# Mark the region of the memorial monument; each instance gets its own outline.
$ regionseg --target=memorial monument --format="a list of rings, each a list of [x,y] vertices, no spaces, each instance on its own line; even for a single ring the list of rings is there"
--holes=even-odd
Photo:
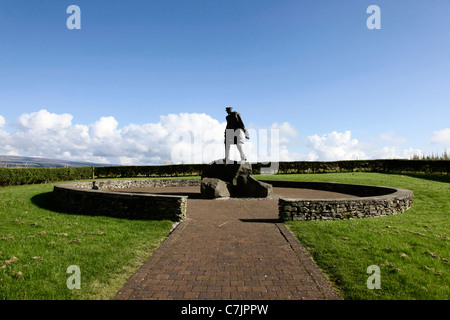
[[[243,149],[244,139],[249,139],[249,135],[240,115],[237,111],[232,111],[232,106],[225,109],[229,116],[226,116],[227,124],[225,131],[225,159],[217,160],[210,164],[203,170],[201,178],[201,193],[202,197],[207,198],[234,197],[252,197],[261,198],[268,197],[272,192],[272,185],[258,181],[252,175],[252,165],[248,163]],[[242,160],[238,163],[229,159],[231,145],[236,145]]]

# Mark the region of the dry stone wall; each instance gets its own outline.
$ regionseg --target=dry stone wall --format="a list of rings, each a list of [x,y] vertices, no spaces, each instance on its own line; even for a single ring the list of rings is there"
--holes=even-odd
[[[136,179],[132,180],[109,180],[67,183],[55,185],[54,192],[55,202],[59,203],[61,208],[68,212],[97,215],[103,215],[134,219],[168,219],[174,221],[181,221],[186,217],[187,209],[187,196],[122,192],[112,191],[121,189],[156,187],[174,187],[201,186],[202,181],[198,179]],[[414,199],[413,192],[405,189],[362,185],[335,183],[286,181],[259,181],[273,187],[304,188],[331,191],[353,195],[357,198],[331,199],[300,199],[278,198],[279,219],[283,221],[292,220],[326,220],[373,217],[397,214],[403,212],[411,207]]]
[[[187,196],[164,195],[160,195],[140,193],[131,193],[110,191],[114,189],[143,188],[150,187],[200,186],[200,180],[196,179],[189,180],[185,179],[137,179],[133,180],[109,180],[89,182],[78,182],[55,185],[53,193],[55,201],[59,204],[61,208],[69,212],[96,215],[103,215],[123,218],[136,219],[150,219],[155,220],[162,219],[166,219],[174,221],[181,221],[186,217],[187,207]]]
[[[275,187],[292,187],[322,190],[344,193],[356,196],[358,198],[336,199],[295,199],[279,198],[279,217],[281,221],[296,220],[332,220],[356,218],[376,217],[396,214],[404,212],[412,206],[414,198],[412,191],[404,189],[374,186],[334,183],[310,182],[267,181]]]

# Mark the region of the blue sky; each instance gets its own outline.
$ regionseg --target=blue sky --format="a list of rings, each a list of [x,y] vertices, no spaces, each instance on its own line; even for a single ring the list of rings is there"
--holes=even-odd
[[[161,132],[187,125],[175,121],[188,121],[193,129],[202,126],[198,121],[208,122],[212,126],[222,126],[225,119],[224,106],[234,106],[250,129],[279,128],[283,141],[284,160],[335,160],[351,158],[406,157],[412,153],[441,153],[450,147],[450,28],[448,22],[450,3],[444,0],[412,1],[375,1],[199,0],[64,1],[60,0],[24,1],[0,0],[0,139],[0,154],[14,154],[142,164],[149,160],[166,161],[169,153],[139,136],[151,133],[158,137]],[[68,30],[66,8],[73,3],[81,8],[81,30]],[[377,4],[381,10],[381,30],[369,30],[366,25],[368,5]],[[114,137],[119,147],[105,138],[108,132]],[[160,136],[159,145],[167,144],[171,141]],[[73,142],[68,134],[78,132]],[[220,133],[215,141],[220,143],[224,135]],[[167,120],[169,115],[176,115],[172,122]],[[149,127],[161,129],[157,131],[146,131]]]

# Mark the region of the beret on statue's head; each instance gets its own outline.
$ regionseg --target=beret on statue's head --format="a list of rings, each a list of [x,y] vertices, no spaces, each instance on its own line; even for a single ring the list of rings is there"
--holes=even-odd
[[[230,107],[226,107],[226,110],[230,110],[230,111],[234,108]]]

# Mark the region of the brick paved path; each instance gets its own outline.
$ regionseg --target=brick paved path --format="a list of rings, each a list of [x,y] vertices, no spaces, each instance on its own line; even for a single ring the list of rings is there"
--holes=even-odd
[[[282,223],[278,223],[278,199],[257,200],[253,199],[228,199],[208,200],[188,198],[188,217],[171,234],[161,246],[116,295],[113,299],[234,299],[277,299],[281,300],[296,299],[340,299],[331,285]]]

